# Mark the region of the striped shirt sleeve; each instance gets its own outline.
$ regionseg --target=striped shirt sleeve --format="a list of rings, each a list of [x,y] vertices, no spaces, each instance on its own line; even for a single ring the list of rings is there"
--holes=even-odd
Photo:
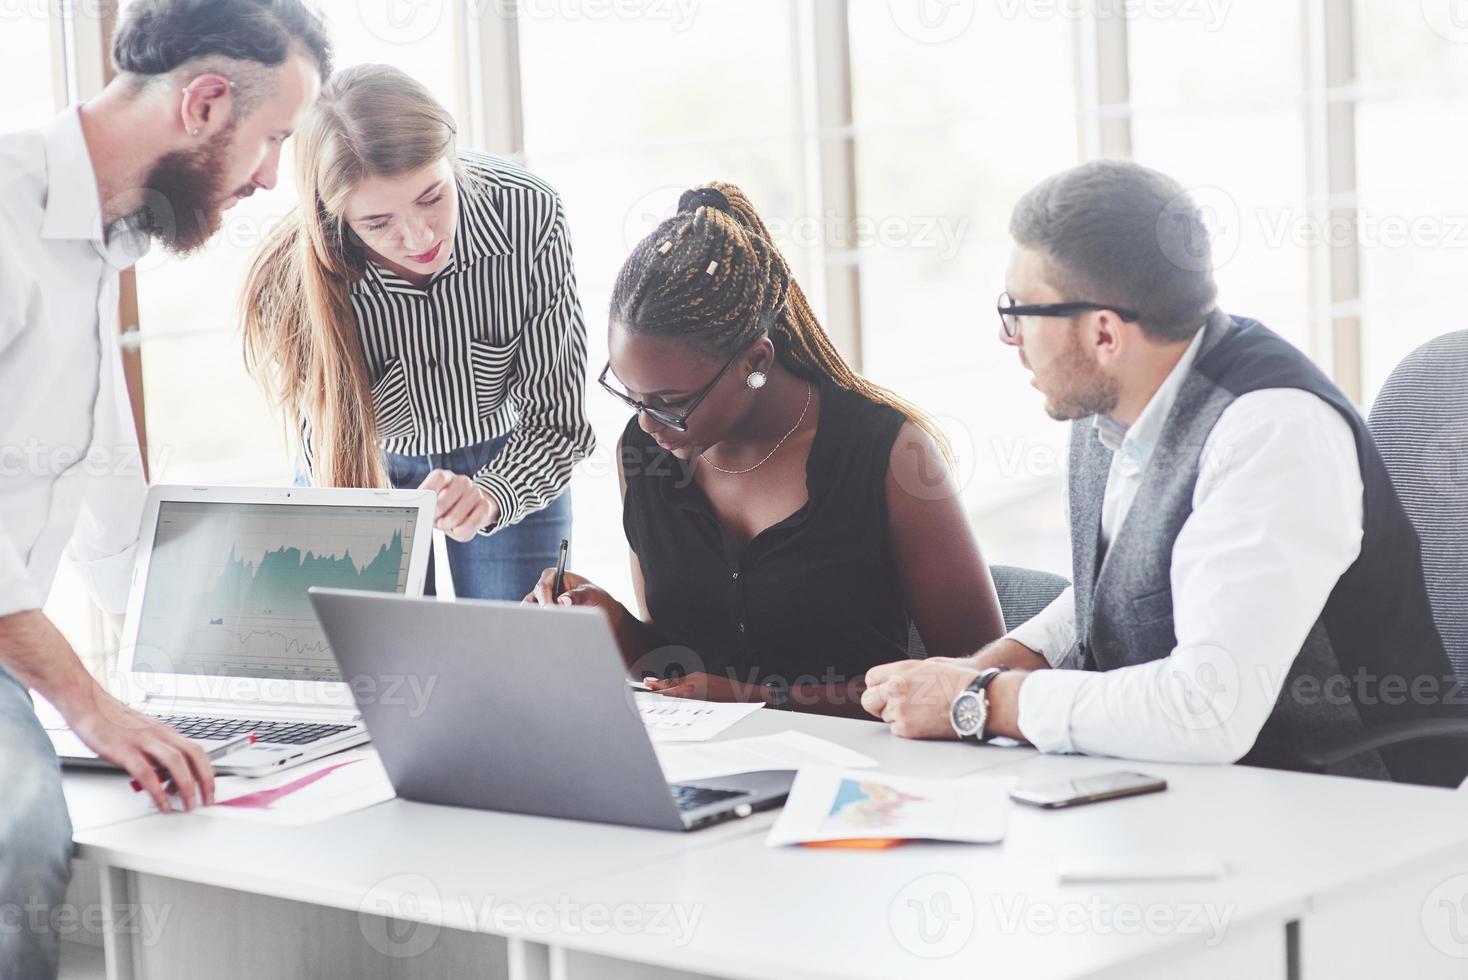
[[[480,531],[486,534],[515,523],[552,502],[565,489],[574,466],[594,449],[594,436],[583,409],[586,362],[586,329],[577,291],[568,231],[561,202],[557,196],[549,230],[534,257],[520,342],[508,390],[520,420],[500,455],[476,474],[473,481],[493,498],[501,509],[499,522]]]

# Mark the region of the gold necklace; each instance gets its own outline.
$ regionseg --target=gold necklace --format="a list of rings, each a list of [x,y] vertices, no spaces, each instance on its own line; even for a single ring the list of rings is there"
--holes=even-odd
[[[807,388],[807,399],[804,407],[794,426],[781,438],[767,455],[755,464],[745,469],[733,470],[724,469],[706,458],[706,452],[700,454],[700,458],[718,472],[728,475],[741,475],[749,473],[758,468],[768,461],[799,428],[807,414],[812,400],[814,386],[808,383]]]

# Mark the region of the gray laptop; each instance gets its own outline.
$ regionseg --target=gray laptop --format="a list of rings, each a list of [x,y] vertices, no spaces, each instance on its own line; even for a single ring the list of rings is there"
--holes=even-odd
[[[312,587],[309,593],[331,647],[399,797],[422,802],[670,830],[692,830],[782,804],[794,772],[761,772],[675,784],[667,783],[634,701],[611,629],[600,611],[469,600],[445,601]]]

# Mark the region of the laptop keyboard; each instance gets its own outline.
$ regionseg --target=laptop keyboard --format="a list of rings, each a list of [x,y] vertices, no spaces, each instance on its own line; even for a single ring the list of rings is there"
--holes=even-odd
[[[256,733],[258,742],[280,744],[308,744],[354,728],[354,725],[342,724],[299,722],[280,722],[192,716],[169,716],[157,716],[159,720],[173,727],[186,737],[202,740],[221,740],[251,732]]]
[[[693,810],[717,802],[735,797],[748,796],[749,792],[733,790],[724,790],[706,787],[681,784],[669,784],[675,803],[680,810]]]

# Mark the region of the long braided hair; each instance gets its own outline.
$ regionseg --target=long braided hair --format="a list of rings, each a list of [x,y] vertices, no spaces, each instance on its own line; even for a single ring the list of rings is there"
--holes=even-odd
[[[611,319],[631,332],[678,338],[714,355],[730,356],[768,331],[781,364],[807,380],[829,379],[838,386],[897,411],[933,439],[951,467],[955,462],[949,441],[930,416],[884,387],[874,384],[851,369],[822,328],[783,256],[772,242],[767,227],[741,189],[730,183],[713,182],[683,193],[676,213],[636,245],[617,277],[611,304]]]

